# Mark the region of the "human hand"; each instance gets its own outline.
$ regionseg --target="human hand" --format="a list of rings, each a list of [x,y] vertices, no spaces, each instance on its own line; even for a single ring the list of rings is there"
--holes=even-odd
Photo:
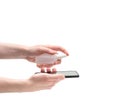
[[[58,52],[56,51],[61,51],[62,52],[68,56],[69,55],[67,51],[67,50],[60,46],[46,45],[35,45],[37,46],[33,46],[29,48],[29,52],[27,56],[26,57],[27,60],[31,62],[35,62],[35,57],[40,55],[44,53],[52,54],[56,54]],[[52,64],[37,64],[37,67],[41,68],[46,67],[52,67],[53,65],[60,64],[61,63],[61,59],[59,59]]]
[[[56,69],[52,69],[52,71],[50,72],[50,69],[47,69],[47,71],[46,72],[49,72],[49,73],[44,73],[45,71],[43,68],[41,72],[43,72],[43,73],[35,74],[28,79],[27,82],[28,83],[27,89],[26,90],[30,92],[32,91],[46,90],[46,89],[51,89],[54,85],[56,85],[56,84],[65,78],[64,75],[61,74],[55,74],[56,71]],[[51,73],[50,75],[49,73]]]

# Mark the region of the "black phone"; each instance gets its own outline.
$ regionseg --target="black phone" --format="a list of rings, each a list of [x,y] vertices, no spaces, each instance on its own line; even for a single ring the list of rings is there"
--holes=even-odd
[[[57,71],[56,74],[64,74],[65,76],[65,78],[78,78],[79,77],[79,73],[76,71],[71,70],[67,71]],[[40,72],[36,72],[35,74],[40,74]],[[49,72],[49,74],[50,74],[50,73]]]
[[[70,71],[57,71],[56,74],[64,74],[65,76],[65,78],[78,78],[79,77],[79,73],[76,71],[68,70]]]

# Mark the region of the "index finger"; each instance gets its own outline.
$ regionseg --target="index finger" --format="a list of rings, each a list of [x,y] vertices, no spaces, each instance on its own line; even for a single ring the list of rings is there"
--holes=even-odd
[[[50,73],[49,78],[51,80],[62,80],[66,77],[62,74],[57,74],[51,75]]]
[[[64,48],[60,46],[56,46],[48,45],[46,46],[44,46],[53,50],[60,51],[64,53],[68,56],[69,55],[68,51]]]

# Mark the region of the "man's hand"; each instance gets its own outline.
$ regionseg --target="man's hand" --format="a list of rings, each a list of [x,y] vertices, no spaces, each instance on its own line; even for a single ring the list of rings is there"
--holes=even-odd
[[[65,78],[66,77],[62,74],[54,74],[56,73],[56,69],[55,68],[51,69],[50,68],[46,68],[46,72],[44,68],[42,68],[41,71],[41,73],[34,74],[34,75],[30,77],[27,81],[27,87],[26,91],[28,92],[31,91],[29,92],[34,91],[36,91],[50,89],[54,86],[59,82]]]
[[[59,82],[64,79],[64,75],[60,74],[62,75],[58,74],[53,74],[41,73],[39,74],[35,74],[28,79],[24,80],[14,79],[12,79],[0,77],[0,93],[15,92],[30,92],[43,90],[50,89]]]
[[[27,86],[26,90],[27,92],[36,91],[50,89],[59,82],[64,79],[64,75],[60,74],[53,74],[41,73],[39,74],[35,74],[27,80]]]
[[[44,53],[47,53],[52,55],[57,53],[57,51],[61,51],[62,52],[68,56],[69,55],[67,51],[67,50],[60,46],[46,45],[38,45],[30,47],[29,46],[28,52],[29,52],[27,56],[26,57],[27,60],[31,62],[35,62],[35,57],[40,55]],[[37,66],[41,68],[46,67],[50,67],[54,65],[59,64],[61,63],[61,59],[58,59],[57,61],[52,64],[37,64]]]
[[[59,51],[61,51],[62,52],[68,56],[69,55],[67,51],[67,50],[60,46],[47,45],[43,45],[27,46],[15,44],[4,43],[0,43],[0,59],[26,59],[31,62],[35,62],[35,57],[45,53],[50,54],[56,54],[58,50]],[[57,60],[55,63],[46,65],[42,64],[37,64],[37,66],[41,68],[44,67],[50,67],[54,65],[62,63],[61,62],[61,60]]]

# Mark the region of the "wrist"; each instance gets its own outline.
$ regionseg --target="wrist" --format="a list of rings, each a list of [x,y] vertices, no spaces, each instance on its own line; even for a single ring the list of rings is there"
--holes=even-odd
[[[32,85],[31,85],[29,80],[28,79],[24,79],[20,80],[15,79],[14,81],[13,79],[10,85],[9,83],[10,87],[9,87],[7,92],[22,92],[20,93],[25,92],[31,92],[32,91],[31,88]]]
[[[19,88],[20,92],[32,92],[33,90],[32,91],[33,87],[33,86],[30,80],[28,79],[24,80],[22,80],[22,82],[20,86],[20,90]]]
[[[28,81],[26,80],[18,80],[17,83],[18,88],[14,91],[17,92],[28,92],[29,90],[29,86],[30,86]]]
[[[21,46],[18,51],[19,51],[19,56],[18,54],[19,58],[23,59],[27,57],[29,54],[29,47],[27,46]]]
[[[22,80],[21,79],[18,83],[19,88],[18,86],[18,91],[15,92],[30,92],[37,91],[35,89],[35,85],[33,81],[32,81],[28,78],[29,79]]]
[[[22,79],[24,80],[14,80],[12,86],[11,84],[11,88],[10,91],[13,92],[30,92],[31,91],[30,88],[31,90],[31,85],[29,81],[26,79]],[[12,89],[12,87],[13,87],[13,88]]]

